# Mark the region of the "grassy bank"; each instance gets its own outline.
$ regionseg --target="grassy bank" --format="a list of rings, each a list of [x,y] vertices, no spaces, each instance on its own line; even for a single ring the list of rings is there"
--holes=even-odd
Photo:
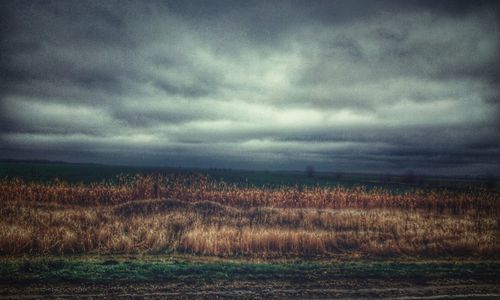
[[[27,282],[95,282],[101,283],[112,282],[146,282],[177,280],[217,280],[222,279],[245,280],[265,280],[269,279],[300,280],[313,280],[343,278],[410,278],[416,280],[422,280],[440,278],[467,278],[471,279],[496,278],[500,275],[500,261],[471,261],[460,263],[441,261],[411,262],[397,261],[311,262],[285,263],[223,262],[158,261],[138,260],[140,261],[74,258],[70,259],[53,257],[51,258],[21,258],[1,259],[0,264],[0,281],[4,283]]]

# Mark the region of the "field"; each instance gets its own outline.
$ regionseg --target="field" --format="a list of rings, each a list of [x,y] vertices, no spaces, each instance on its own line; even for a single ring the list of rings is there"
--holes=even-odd
[[[437,286],[451,287],[453,282],[464,296],[472,293],[468,288],[498,296],[498,278],[500,274],[500,196],[497,188],[472,181],[431,178],[417,183],[399,178],[382,180],[373,176],[285,173],[215,170],[204,171],[169,169],[156,170],[113,167],[4,163],[0,185],[0,252],[2,256],[0,280],[10,286],[3,289],[4,296],[22,293],[38,295],[55,283],[72,290],[75,284],[121,284],[134,283],[138,290],[152,283],[150,292],[169,286],[162,296],[173,295],[184,289],[170,285],[173,280],[194,288],[193,282],[204,281],[207,291],[230,281],[237,291],[250,284],[262,290],[270,289],[268,294],[248,294],[249,298],[273,296],[272,290],[298,282],[312,292],[301,296],[334,296],[331,288],[350,297],[348,284],[358,288],[361,281],[373,282],[372,288],[391,281],[395,292],[382,291],[371,296],[398,296],[407,285],[430,286],[429,295],[446,294],[450,291],[438,291]],[[15,286],[30,283],[32,289],[19,292]],[[301,294],[281,290],[277,295],[288,297]],[[98,295],[107,289],[96,287]],[[227,289],[227,296],[237,296]]]

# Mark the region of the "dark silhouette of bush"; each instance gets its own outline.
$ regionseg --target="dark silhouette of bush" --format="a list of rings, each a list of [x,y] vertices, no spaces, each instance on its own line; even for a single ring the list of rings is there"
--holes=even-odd
[[[485,175],[482,180],[483,181],[485,186],[490,189],[496,188],[498,180],[498,179],[495,175],[490,173],[490,174]]]
[[[311,178],[314,177],[315,171],[314,167],[312,165],[308,165],[306,168],[306,176]]]

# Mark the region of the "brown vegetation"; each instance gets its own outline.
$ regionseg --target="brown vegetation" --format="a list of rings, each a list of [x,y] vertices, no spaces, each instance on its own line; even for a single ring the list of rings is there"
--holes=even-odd
[[[207,255],[275,257],[310,256],[329,256],[339,254],[382,256],[410,255],[427,256],[462,255],[492,257],[500,253],[499,196],[495,192],[477,191],[463,192],[425,191],[397,194],[381,189],[368,190],[360,187],[351,188],[337,187],[285,187],[275,188],[239,187],[209,180],[201,176],[171,176],[161,177],[151,176],[127,178],[123,177],[115,184],[70,184],[58,181],[47,184],[10,180],[0,181],[0,254],[125,253],[164,253],[174,251]]]

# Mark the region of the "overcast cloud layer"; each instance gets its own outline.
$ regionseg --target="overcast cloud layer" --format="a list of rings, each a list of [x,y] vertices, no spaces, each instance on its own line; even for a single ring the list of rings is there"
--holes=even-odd
[[[1,3],[0,78],[0,158],[33,158],[118,164],[275,169],[302,169],[309,164],[326,171],[403,172],[410,169],[431,174],[482,174],[500,171],[500,54],[500,6],[486,1],[326,1],[271,1],[267,2],[237,1],[143,1],[9,1]]]

